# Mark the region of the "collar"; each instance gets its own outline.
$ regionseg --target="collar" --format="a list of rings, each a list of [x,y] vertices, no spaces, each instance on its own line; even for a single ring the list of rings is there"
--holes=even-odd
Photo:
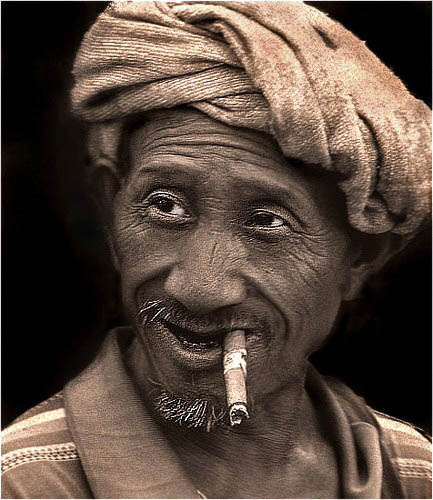
[[[144,405],[122,358],[134,338],[131,328],[117,328],[108,334],[97,357],[88,368],[66,386],[64,393],[67,422],[80,456],[83,468],[91,490],[95,498],[202,498],[186,475],[176,454]],[[378,431],[365,415],[365,404],[342,383],[337,387],[335,382],[329,383],[311,366],[306,381],[306,387],[324,429],[336,452],[341,498],[380,498],[382,487],[382,456]]]
[[[131,340],[131,330],[127,328],[119,328],[109,333],[97,357],[85,371],[67,385],[64,392],[66,413],[69,428],[77,447],[90,488],[95,498],[200,498],[200,495],[186,476],[176,455],[170,447],[161,431],[144,406],[130,378],[122,361],[122,356]]]
[[[306,389],[318,414],[322,427],[335,451],[337,461],[341,498],[350,498],[354,499],[367,498],[382,498],[383,474],[382,452],[378,430],[364,401],[340,381],[336,379],[321,376],[311,365],[307,376]]]

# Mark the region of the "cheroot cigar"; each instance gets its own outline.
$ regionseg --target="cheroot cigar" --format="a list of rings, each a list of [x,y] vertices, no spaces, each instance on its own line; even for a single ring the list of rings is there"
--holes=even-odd
[[[244,419],[249,417],[247,406],[247,394],[246,387],[247,365],[246,367],[247,355],[245,333],[243,330],[234,330],[227,333],[225,337],[224,344],[223,363],[227,402],[230,421],[231,426],[240,425]]]

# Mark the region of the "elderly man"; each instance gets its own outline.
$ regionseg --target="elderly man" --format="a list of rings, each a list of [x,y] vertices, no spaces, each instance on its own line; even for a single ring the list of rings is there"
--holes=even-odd
[[[410,95],[400,81],[352,34],[313,8],[299,3],[184,2],[180,3],[121,3],[111,5],[87,32],[77,57],[72,101],[75,113],[91,124],[89,150],[114,261],[121,277],[123,302],[130,326],[110,331],[96,360],[60,393],[23,415],[3,433],[3,497],[41,498],[417,498],[430,496],[430,443],[409,425],[374,411],[341,382],[321,376],[308,361],[330,335],[342,302],[355,298],[366,279],[407,243],[429,216],[430,109]]]

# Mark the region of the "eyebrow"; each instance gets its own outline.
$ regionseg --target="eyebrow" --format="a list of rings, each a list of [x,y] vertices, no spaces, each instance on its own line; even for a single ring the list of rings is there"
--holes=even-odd
[[[144,175],[153,175],[163,177],[174,177],[183,176],[192,177],[192,173],[187,171],[190,167],[186,168],[171,162],[169,164],[169,169],[166,161],[160,163],[162,165],[158,165],[159,162],[155,162],[153,159],[151,163],[139,167],[137,171],[133,175],[138,177]]]
[[[175,158],[169,158],[170,154],[165,154],[166,159],[153,159],[147,164],[139,167],[133,176],[152,175],[167,179],[177,179],[180,177],[195,180],[194,171],[199,174],[203,172],[203,169],[197,165],[196,160],[191,158],[180,158],[176,153]],[[242,175],[242,171],[239,171],[235,179],[238,184],[248,188],[252,191],[261,192],[268,195],[273,195],[277,192],[280,197],[288,198],[292,198],[294,191],[301,195],[304,199],[308,198],[304,190],[299,188],[294,182],[287,188],[275,179],[267,178],[265,176],[255,179],[248,175]],[[250,172],[258,168],[263,168],[262,166],[251,164]],[[269,167],[268,172],[276,173],[273,169]],[[288,178],[286,182],[291,182]]]
[[[292,213],[299,223],[303,223],[295,212],[293,205],[290,208],[289,204],[295,203],[299,210],[297,212],[304,210],[308,210],[308,206],[311,202],[311,197],[301,188],[294,182],[288,187],[283,186],[282,183],[274,179],[266,178],[253,179],[247,176],[243,176],[238,174],[235,179],[238,188],[243,191],[247,190],[260,196],[263,200],[286,206]],[[139,178],[142,175],[148,175],[155,178],[159,177],[161,180],[177,184],[177,187],[182,188],[182,184],[195,185],[197,180],[195,172],[202,173],[203,169],[197,165],[197,159],[181,157],[177,154],[170,155],[169,153],[165,153],[164,155],[153,159],[148,163],[139,167],[134,176]],[[257,165],[251,164],[251,169],[264,168]],[[270,167],[269,171],[275,174],[274,170]],[[182,178],[183,182],[179,183],[179,178]],[[290,182],[289,178],[286,182]]]

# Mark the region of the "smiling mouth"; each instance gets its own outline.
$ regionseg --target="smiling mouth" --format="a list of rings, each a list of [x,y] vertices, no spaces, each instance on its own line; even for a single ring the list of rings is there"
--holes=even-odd
[[[212,350],[210,349],[222,348],[225,336],[230,329],[206,333],[192,331],[179,326],[164,320],[162,322],[167,329],[181,342],[183,346],[191,350],[197,351]]]

